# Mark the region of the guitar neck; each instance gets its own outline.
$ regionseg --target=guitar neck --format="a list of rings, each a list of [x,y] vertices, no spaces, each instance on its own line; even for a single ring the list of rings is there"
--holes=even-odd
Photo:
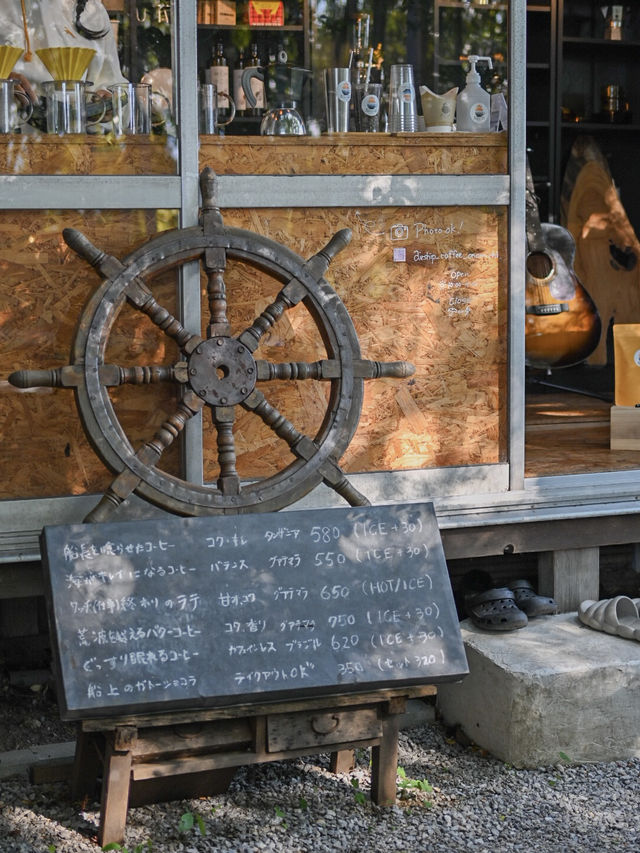
[[[531,170],[527,159],[526,176],[526,233],[529,252],[546,252],[546,247],[540,220],[537,199],[535,192]]]

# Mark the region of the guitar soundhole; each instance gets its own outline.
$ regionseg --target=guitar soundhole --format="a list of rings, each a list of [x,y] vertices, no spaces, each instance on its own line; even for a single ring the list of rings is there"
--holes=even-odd
[[[530,275],[539,280],[545,280],[553,277],[554,273],[554,265],[551,258],[545,252],[534,251],[527,256],[526,267]]]

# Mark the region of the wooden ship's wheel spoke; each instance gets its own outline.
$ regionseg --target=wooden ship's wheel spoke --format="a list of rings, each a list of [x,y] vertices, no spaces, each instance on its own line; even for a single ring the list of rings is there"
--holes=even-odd
[[[218,460],[220,471],[217,486],[221,493],[225,495],[238,495],[240,491],[240,480],[236,468],[236,457],[235,440],[233,434],[233,428],[235,421],[235,407],[212,407],[212,419],[217,431],[217,442]]]
[[[207,332],[207,338],[217,335],[231,335],[231,330],[227,315],[227,307],[226,288],[223,275],[223,269],[208,270],[207,294],[209,306],[210,320]]]
[[[257,376],[257,382],[280,380],[331,380],[340,376],[340,362],[332,359],[326,359],[313,362],[296,362],[274,363],[263,360],[256,360]],[[413,374],[413,366],[404,361],[394,362],[382,362],[359,359],[353,362],[353,372],[356,377],[365,379],[382,378],[407,378]]]
[[[303,460],[310,460],[318,451],[318,446],[307,436],[299,432],[289,420],[267,401],[263,394],[256,390],[244,401],[243,406],[258,415],[263,421],[277,436],[285,441],[294,455]],[[369,500],[351,485],[337,463],[328,460],[321,469],[323,482],[332,488],[343,497],[352,505],[369,505]]]
[[[137,276],[129,281],[122,294],[132,306],[148,316],[159,329],[174,341],[183,352],[191,352],[201,340],[200,336],[188,332],[180,322],[165,308],[159,304],[141,277]],[[105,281],[127,270],[125,264],[113,256],[107,254],[96,247],[80,232],[75,229],[68,228],[63,230],[63,236],[69,247],[86,260],[95,268]]]
[[[167,366],[143,365],[130,367],[108,364],[99,366],[99,376],[102,386],[113,387],[127,384],[144,385],[171,382],[183,384],[187,382],[187,368],[186,361]],[[75,387],[82,379],[82,370],[80,365],[72,365],[59,368],[32,370],[20,370],[11,374],[9,381],[16,387],[24,389],[42,387]]]
[[[244,344],[253,352],[258,346],[265,333],[269,331],[286,311],[298,303],[291,300],[291,294],[287,295],[287,288],[283,288],[276,299],[254,320],[251,326],[246,329],[238,336],[238,340]]]
[[[278,510],[296,501],[323,482],[353,506],[368,504],[367,498],[351,485],[338,464],[357,428],[362,402],[364,381],[380,377],[407,378],[414,368],[405,362],[381,362],[362,359],[355,330],[344,305],[323,277],[333,257],[350,243],[350,231],[340,230],[322,250],[306,261],[281,245],[251,232],[225,226],[216,203],[215,175],[208,168],[201,174],[202,208],[198,226],[164,232],[120,261],[95,247],[83,234],[71,228],[62,232],[69,246],[94,267],[103,280],[89,300],[80,317],[69,366],[47,370],[17,370],[9,380],[20,388],[40,386],[73,388],[83,428],[99,456],[116,477],[87,520],[102,521],[133,492],[168,511],[187,516]],[[175,364],[126,366],[104,363],[108,342],[122,305],[128,303],[144,314],[177,345],[181,355]],[[154,385],[163,381],[178,384],[182,395],[177,407],[150,440],[135,451],[116,415],[109,389],[121,385]],[[219,474],[215,484],[194,483],[158,469],[162,454],[182,432],[187,422],[207,406],[216,434]],[[208,321],[204,335],[194,334],[156,300],[146,282],[160,271],[198,261],[207,276]],[[290,449],[289,460],[278,473],[261,479],[239,478],[234,433],[237,405],[254,414]],[[273,363],[253,356],[264,336],[289,309],[300,304],[308,311],[324,346],[326,359]],[[328,383],[326,412],[313,438],[304,434],[256,389],[257,381],[316,380]],[[281,283],[274,300],[235,338],[229,324],[225,273],[229,261],[244,263]]]
[[[312,362],[299,362],[273,363],[263,360],[256,360],[257,378],[258,383],[275,380],[327,380],[339,376],[340,364],[334,360],[324,360]]]
[[[180,402],[174,414],[167,418],[156,432],[151,440],[142,445],[135,454],[136,458],[142,465],[155,467],[159,461],[163,452],[169,447],[182,431],[187,421],[200,411],[204,404],[198,397],[189,392]],[[141,482],[141,478],[126,467],[115,479],[108,488],[98,503],[86,517],[85,522],[97,522],[106,521],[114,510],[128,497],[133,493]]]
[[[146,385],[167,382],[171,382],[184,384],[187,380],[186,362],[179,362],[173,365],[163,366],[141,366],[125,367],[117,365],[102,365],[99,370],[100,380],[105,386],[138,385]]]

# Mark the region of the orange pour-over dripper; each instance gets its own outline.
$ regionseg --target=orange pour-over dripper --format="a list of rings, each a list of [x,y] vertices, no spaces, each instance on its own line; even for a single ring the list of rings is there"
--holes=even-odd
[[[50,47],[36,50],[36,53],[52,76],[54,80],[80,80],[87,69],[96,52],[93,48],[73,47]]]
[[[10,45],[0,45],[0,79],[7,79],[12,71],[18,59],[23,52],[23,48]]]

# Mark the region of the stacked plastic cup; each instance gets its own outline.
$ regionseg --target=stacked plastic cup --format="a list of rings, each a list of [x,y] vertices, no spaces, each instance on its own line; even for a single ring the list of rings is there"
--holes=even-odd
[[[389,97],[389,132],[416,132],[418,123],[416,97],[415,92],[413,66],[408,64],[391,65],[390,74]]]

